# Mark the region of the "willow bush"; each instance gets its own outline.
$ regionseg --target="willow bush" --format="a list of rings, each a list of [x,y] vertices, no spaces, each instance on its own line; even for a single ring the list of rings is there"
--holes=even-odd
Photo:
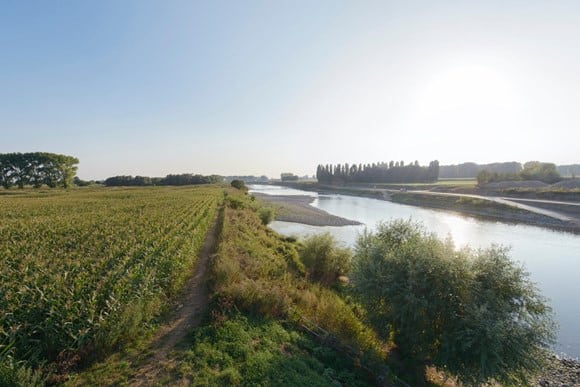
[[[351,274],[352,289],[366,309],[370,321],[377,331],[384,336],[392,335],[399,351],[413,369],[420,371],[423,366],[429,364],[457,377],[464,383],[477,385],[487,382],[494,381],[510,385],[528,384],[530,375],[541,368],[547,349],[555,337],[555,326],[550,308],[523,268],[509,259],[507,248],[495,246],[479,250],[468,249],[456,250],[451,240],[441,240],[418,224],[408,221],[394,221],[380,225],[375,233],[364,233],[357,241]]]

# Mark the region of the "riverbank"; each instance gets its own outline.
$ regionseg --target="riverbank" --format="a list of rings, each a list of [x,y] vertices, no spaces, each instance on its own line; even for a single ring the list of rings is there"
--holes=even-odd
[[[534,204],[539,208],[548,208],[569,217],[569,220],[558,219],[529,211],[521,208],[517,208],[516,203],[512,205],[496,202],[494,197],[473,198],[468,196],[454,196],[447,192],[429,191],[410,191],[404,188],[398,190],[379,188],[348,186],[336,186],[313,183],[305,184],[296,183],[292,184],[285,183],[285,186],[308,191],[312,191],[324,194],[338,194],[372,198],[421,207],[441,209],[455,212],[483,219],[499,221],[510,223],[520,223],[580,234],[580,217],[576,208],[569,206],[560,206],[556,208],[547,204]],[[516,197],[511,200],[516,201]]]
[[[407,192],[398,192],[390,195],[390,200],[397,203],[425,207],[441,209],[453,211],[480,218],[507,222],[512,223],[521,223],[564,231],[575,233],[580,233],[580,225],[572,216],[570,220],[562,220],[509,205],[488,200],[463,196],[438,195],[433,193]]]
[[[580,364],[576,361],[564,358],[564,359],[552,355],[545,369],[533,380],[532,385],[537,386],[580,386],[580,376],[578,373],[580,370]],[[303,206],[305,205],[311,207],[310,204],[314,198],[301,196],[272,196],[261,194],[256,195],[262,197],[266,196],[270,203],[278,202],[279,203],[299,203]],[[462,206],[472,206],[475,208],[484,204],[467,197],[462,199]],[[490,207],[493,207],[495,211],[502,212],[507,210],[512,211],[511,207],[505,208],[501,203],[491,203]],[[367,191],[365,196],[381,199],[386,199],[376,193]],[[394,192],[390,196],[405,195],[403,194],[414,195],[414,193],[406,192]],[[456,386],[448,381],[444,385],[443,381],[447,378],[442,378],[439,385]],[[336,193],[327,189],[323,193]],[[522,211],[517,209],[512,209],[516,213]],[[458,198],[448,197],[448,200]],[[293,219],[294,222],[300,221],[297,219]],[[354,196],[364,196],[362,195],[351,195]],[[340,194],[345,194],[345,192],[340,192]],[[289,210],[293,212],[297,210]]]
[[[545,371],[536,379],[535,385],[543,387],[552,386],[562,387],[567,386],[580,386],[580,363],[576,360],[559,358],[555,355],[552,355],[549,360],[549,364]]]
[[[336,226],[359,225],[362,223],[326,213],[327,212],[310,205],[314,200],[314,197],[298,195],[282,195],[278,196],[254,193],[254,196],[273,206],[276,211],[276,220],[288,222],[299,223],[314,226]]]

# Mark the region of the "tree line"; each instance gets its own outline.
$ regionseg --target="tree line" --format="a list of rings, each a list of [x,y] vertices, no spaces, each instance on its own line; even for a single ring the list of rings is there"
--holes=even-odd
[[[514,175],[518,173],[522,170],[522,164],[518,162],[501,162],[485,164],[479,164],[472,162],[467,162],[455,165],[444,165],[440,167],[440,171],[439,178],[443,179],[464,178],[475,178],[481,170],[486,170],[491,173],[504,174],[512,174]]]
[[[477,180],[479,185],[483,185],[492,182],[505,181],[532,180],[541,181],[548,184],[552,184],[561,180],[562,179],[557,169],[555,164],[536,161],[529,161],[524,164],[522,169],[515,173],[501,173],[490,171],[486,169],[480,171],[477,175]]]
[[[318,165],[316,175],[319,182],[332,184],[357,182],[358,183],[403,183],[432,182],[437,181],[439,174],[439,161],[430,161],[429,166],[420,166],[418,161],[405,165],[404,161],[394,161],[369,164],[354,164]]]
[[[36,188],[46,185],[52,188],[59,187],[67,188],[72,186],[74,177],[76,173],[79,160],[75,157],[66,155],[42,152],[34,152],[30,153],[12,153],[0,154],[0,184],[6,189],[16,186],[20,188],[30,185]]]
[[[209,184],[219,183],[223,181],[223,176],[213,175],[206,176],[198,174],[192,174],[186,173],[184,174],[170,174],[165,177],[129,176],[124,175],[111,177],[107,178],[104,182],[104,186],[156,186],[160,185],[175,186]]]

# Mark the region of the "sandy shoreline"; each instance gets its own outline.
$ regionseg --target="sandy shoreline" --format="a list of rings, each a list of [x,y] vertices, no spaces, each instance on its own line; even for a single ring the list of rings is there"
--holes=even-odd
[[[305,224],[315,226],[336,226],[359,225],[362,223],[333,215],[310,205],[315,198],[308,196],[296,195],[269,195],[258,193],[253,193],[253,195],[276,208],[276,220],[290,222]]]

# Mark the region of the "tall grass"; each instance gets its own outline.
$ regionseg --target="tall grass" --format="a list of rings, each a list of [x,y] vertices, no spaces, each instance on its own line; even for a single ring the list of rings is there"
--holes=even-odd
[[[214,319],[227,319],[227,312],[239,311],[248,314],[288,321],[298,328],[308,321],[327,331],[343,343],[353,348],[360,357],[372,355],[377,358],[385,358],[385,344],[379,341],[373,331],[364,324],[356,308],[334,291],[309,280],[307,272],[299,257],[296,243],[283,238],[264,226],[256,212],[247,205],[240,205],[239,200],[247,200],[238,196],[233,202],[224,209],[224,222],[218,251],[211,269],[211,278],[214,291]]]

